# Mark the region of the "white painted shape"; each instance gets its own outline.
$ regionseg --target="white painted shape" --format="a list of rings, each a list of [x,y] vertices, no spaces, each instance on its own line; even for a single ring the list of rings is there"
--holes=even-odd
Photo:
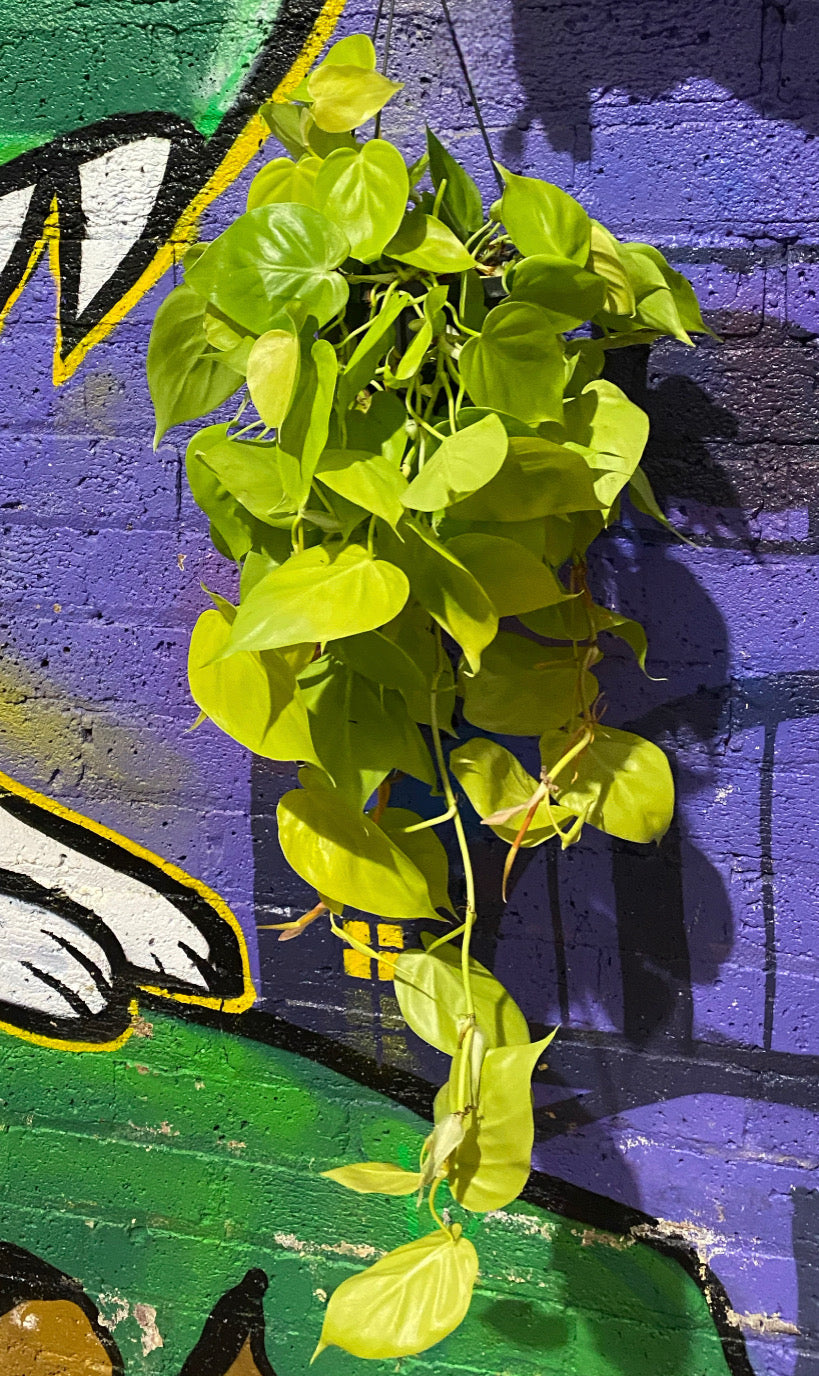
[[[99,969],[103,978],[110,982],[112,973],[107,957],[94,940],[67,919],[45,908],[16,896],[0,894],[0,1000],[53,1016],[75,1018],[79,1015],[63,994],[38,977],[39,970],[58,980],[80,997],[92,1014],[101,1012],[107,1001],[107,992],[84,965],[62,943],[68,943],[92,961]]]
[[[53,839],[0,808],[0,866],[28,876],[46,888],[59,890],[74,901],[92,911],[105,922],[119,942],[132,965],[148,970],[157,969],[157,983],[162,983],[155,955],[167,974],[181,980],[197,989],[207,989],[207,983],[199,969],[179,947],[182,942],[207,961],[210,952],[207,939],[179,908],[147,885]]]
[[[0,272],[4,269],[20,236],[34,190],[33,186],[5,194],[7,195],[0,197]]]
[[[81,254],[78,311],[82,312],[114,274],[126,254],[140,238],[161,188],[171,146],[169,138],[149,137],[119,146],[80,167],[81,199],[86,225]]]

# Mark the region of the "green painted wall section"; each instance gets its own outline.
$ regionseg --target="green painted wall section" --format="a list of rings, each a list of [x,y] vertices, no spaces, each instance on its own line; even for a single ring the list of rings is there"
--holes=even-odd
[[[232,103],[255,58],[270,37],[282,0],[175,0],[155,0],[150,5],[117,0],[0,0],[0,108],[3,112],[0,140],[0,164],[61,134],[71,133],[113,115],[159,111],[186,118],[204,135],[212,133]]]
[[[345,1160],[393,1158],[410,1165],[428,1128],[415,1114],[331,1070],[278,1048],[151,1013],[151,1036],[135,1036],[115,1053],[67,1054],[6,1037],[0,1044],[0,1196],[4,1237],[79,1279],[105,1316],[129,1311],[113,1330],[130,1376],[177,1376],[215,1302],[252,1267],[261,1267],[271,1279],[266,1302],[267,1348],[277,1376],[303,1376],[321,1327],[324,1298],[351,1270],[365,1264],[373,1246],[391,1248],[419,1234],[419,1218],[413,1201],[351,1196],[318,1173]],[[470,1222],[482,1255],[481,1285],[468,1320],[457,1333],[431,1352],[399,1364],[404,1373],[479,1371],[507,1376],[692,1376],[724,1376],[728,1369],[703,1295],[678,1264],[642,1244],[595,1232],[524,1202],[500,1216]],[[395,1363],[364,1363],[332,1349],[318,1359],[315,1376],[385,1375],[398,1369]],[[164,1346],[143,1355],[142,1332],[133,1315],[136,1304],[153,1305]]]

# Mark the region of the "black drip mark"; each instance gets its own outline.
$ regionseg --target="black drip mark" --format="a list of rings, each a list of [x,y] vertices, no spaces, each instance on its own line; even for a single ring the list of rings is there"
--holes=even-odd
[[[760,800],[759,823],[761,884],[765,942],[763,1046],[765,1050],[772,1050],[777,977],[776,960],[776,925],[773,856],[773,807],[776,725],[765,724],[763,754],[760,772]]]

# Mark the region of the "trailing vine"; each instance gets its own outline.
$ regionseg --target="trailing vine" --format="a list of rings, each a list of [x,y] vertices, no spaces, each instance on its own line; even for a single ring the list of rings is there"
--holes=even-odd
[[[559,187],[499,168],[504,192],[486,215],[478,187],[430,130],[425,156],[411,166],[385,138],[355,136],[401,88],[378,71],[371,40],[358,35],[339,41],[286,102],[264,108],[270,129],[288,153],[263,166],[250,187],[247,210],[210,244],[197,244],[184,257],[184,278],[158,310],[147,358],[159,440],[169,427],[199,418],[240,392],[234,418],[199,429],[187,446],[187,477],[219,551],[241,569],[238,604],[215,592],[192,632],[188,678],[201,714],[260,757],[299,764],[299,784],[278,803],[279,836],[285,859],[318,896],[310,911],[280,927],[285,940],[324,920],[341,940],[377,959],[339,920],[349,907],[388,920],[438,924],[395,963],[395,993],[409,1028],[450,1058],[449,1076],[436,1097],[435,1122],[415,1171],[379,1161],[350,1164],[326,1173],[348,1190],[425,1198],[432,1230],[343,1282],[330,1297],[317,1352],[333,1343],[360,1357],[396,1357],[425,1350],[465,1317],[478,1269],[478,1254],[449,1209],[481,1213],[509,1206],[526,1184],[533,1140],[531,1077],[551,1038],[532,1042],[524,1016],[500,982],[470,954],[479,905],[464,817],[465,801],[508,846],[503,893],[520,847],[576,844],[587,825],[635,843],[657,841],[673,816],[673,784],[667,758],[655,744],[603,722],[597,677],[604,633],[626,641],[644,668],[647,645],[642,626],[595,601],[585,568],[588,547],[619,515],[624,492],[638,510],[664,522],[640,462],[649,430],[646,414],[603,375],[608,351],[669,335],[686,343],[705,329],[691,285],[651,245],[620,242]],[[426,785],[434,801],[430,818],[392,804],[392,786],[405,774]],[[451,899],[442,827],[452,827],[464,874],[464,903]],[[541,772],[534,778],[498,736],[540,738]]]

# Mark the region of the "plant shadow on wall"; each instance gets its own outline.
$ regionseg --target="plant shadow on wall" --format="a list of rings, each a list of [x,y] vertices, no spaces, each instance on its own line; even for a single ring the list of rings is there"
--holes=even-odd
[[[653,103],[681,88],[687,99],[695,101],[707,82],[774,119],[795,123],[811,135],[819,131],[814,55],[819,41],[819,15],[814,5],[775,4],[765,0],[709,0],[707,6],[688,0],[651,12],[641,0],[595,0],[591,5],[562,0],[513,0],[512,23],[516,71],[529,103],[505,139],[505,151],[509,157],[519,150],[523,134],[533,120],[540,124],[554,149],[572,152],[577,160],[588,163],[592,153],[592,103],[601,100],[634,106]]]

